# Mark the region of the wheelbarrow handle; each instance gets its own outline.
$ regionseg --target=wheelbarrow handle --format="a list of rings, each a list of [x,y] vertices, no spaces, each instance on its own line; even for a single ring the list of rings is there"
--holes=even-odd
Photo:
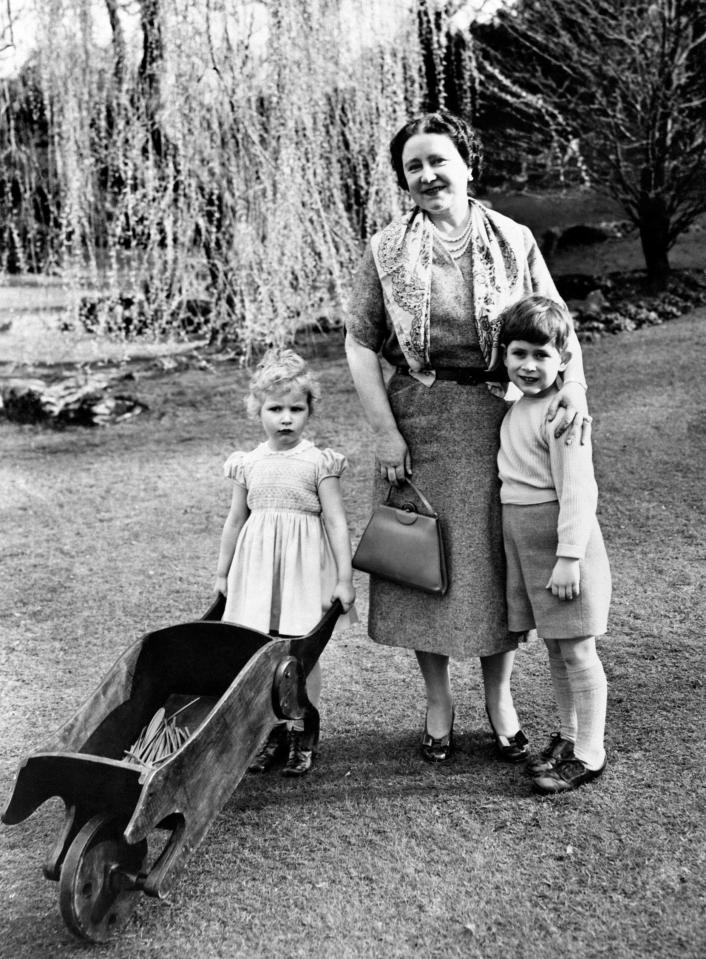
[[[202,621],[221,621],[225,611],[226,599],[225,595],[219,592],[208,609],[205,614],[201,617]]]

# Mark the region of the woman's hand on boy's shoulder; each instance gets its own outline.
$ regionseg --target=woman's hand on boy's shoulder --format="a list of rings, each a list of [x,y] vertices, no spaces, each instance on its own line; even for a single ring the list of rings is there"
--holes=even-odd
[[[579,439],[581,445],[585,445],[590,439],[592,419],[588,413],[585,388],[577,381],[570,381],[563,385],[558,391],[550,403],[547,413],[547,422],[553,422],[558,415],[555,425],[555,437],[559,438],[566,432],[565,444],[570,446],[575,439]]]

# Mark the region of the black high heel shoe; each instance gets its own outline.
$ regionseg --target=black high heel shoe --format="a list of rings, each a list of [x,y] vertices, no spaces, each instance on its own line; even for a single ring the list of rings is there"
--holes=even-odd
[[[529,740],[521,728],[511,737],[502,736],[497,733],[493,724],[487,705],[486,712],[488,719],[495,740],[497,756],[503,761],[515,764],[522,762],[528,759],[530,755],[529,745]]]
[[[445,762],[450,759],[454,752],[455,748],[454,744],[453,731],[455,716],[455,711],[452,710],[451,722],[449,732],[443,737],[436,739],[431,736],[428,732],[426,718],[425,721],[425,728],[421,746],[421,753],[424,760],[431,763],[440,763]]]

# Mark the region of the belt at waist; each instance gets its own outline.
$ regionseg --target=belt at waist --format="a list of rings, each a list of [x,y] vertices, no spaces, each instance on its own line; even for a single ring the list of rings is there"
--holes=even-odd
[[[489,382],[502,382],[507,381],[506,369],[502,366],[491,371],[478,367],[435,367],[433,370],[438,380],[453,381],[461,385],[477,385]],[[408,366],[397,366],[396,371],[403,375],[410,375],[410,370]]]

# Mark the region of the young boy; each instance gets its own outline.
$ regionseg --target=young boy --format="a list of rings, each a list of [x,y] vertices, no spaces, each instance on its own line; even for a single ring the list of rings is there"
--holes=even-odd
[[[535,627],[547,646],[553,688],[560,718],[560,728],[540,755],[530,759],[527,767],[537,791],[552,794],[574,789],[601,775],[606,765],[604,738],[607,691],[606,677],[596,651],[595,637],[606,632],[611,589],[608,560],[596,516],[597,494],[590,443],[568,445],[547,426],[546,411],[557,389],[557,379],[571,357],[566,348],[572,321],[564,307],[545,297],[532,294],[504,311],[501,344],[509,378],[523,394],[510,408],[502,424],[498,458],[507,567],[507,600],[510,631],[524,631]]]

